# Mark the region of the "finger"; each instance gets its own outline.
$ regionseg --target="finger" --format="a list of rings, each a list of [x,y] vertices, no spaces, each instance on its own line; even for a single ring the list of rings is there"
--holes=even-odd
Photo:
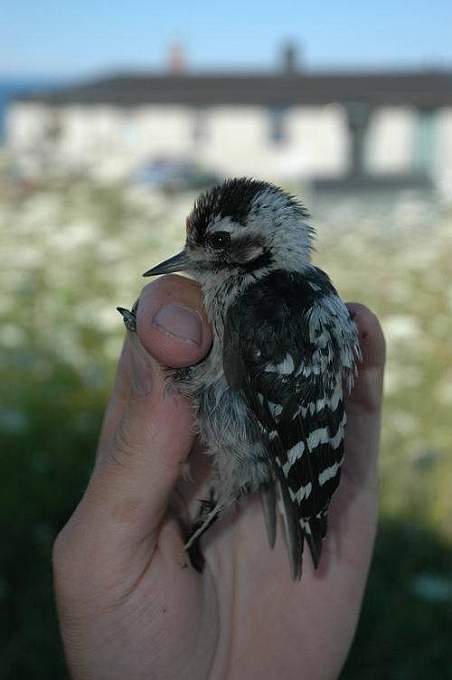
[[[122,525],[130,540],[142,540],[144,536],[156,529],[164,514],[169,496],[180,475],[182,465],[188,456],[194,442],[193,412],[190,403],[168,384],[168,373],[152,358],[143,356],[129,336],[124,343],[123,363],[129,384],[129,389],[122,409],[119,402],[113,405],[114,414],[108,413],[106,418],[111,435],[103,437],[97,465],[88,490],[93,494],[92,498],[105,504],[105,508],[99,507],[101,522],[110,519],[118,535]],[[114,423],[109,418],[118,418]]]
[[[359,488],[366,483],[375,490],[377,482],[377,457],[379,449],[385,356],[385,343],[383,333],[377,317],[364,305],[356,303],[350,303],[349,308],[358,329],[362,360],[358,366],[358,374],[352,392],[347,398],[345,404],[347,416],[347,424],[345,434],[345,451],[344,476]]]
[[[383,385],[383,377],[385,361],[385,342],[383,332],[376,316],[365,306],[359,303],[348,303],[348,307],[357,326],[362,356],[362,360],[358,366],[358,375],[353,389],[347,401],[347,407],[349,411],[377,411],[381,408]]]
[[[137,331],[144,348],[163,366],[177,368],[194,365],[204,358],[212,342],[212,336],[203,305],[200,287],[193,280],[174,275],[169,275],[160,278],[144,288],[141,295],[137,315]]]
[[[137,337],[129,336],[129,341],[140,345],[135,348],[140,354],[140,346],[151,356],[163,367],[179,368],[196,364],[204,358],[210,348],[212,336],[203,308],[200,288],[193,280],[179,276],[172,275],[159,278],[144,288],[140,297],[137,313]],[[150,391],[151,371],[143,369],[133,379],[131,353],[123,349],[119,362],[114,387],[104,419],[98,450],[100,453],[105,447],[105,442],[109,441],[121,418],[127,402],[132,379],[140,380],[142,392]]]
[[[84,552],[91,550],[108,564],[111,559],[117,564],[119,555],[125,557],[138,547],[145,545],[149,551],[156,542],[160,523],[167,509],[169,497],[180,475],[182,463],[186,460],[194,441],[193,413],[190,402],[169,386],[167,369],[142,349],[157,348],[159,359],[167,365],[184,365],[201,360],[210,345],[210,331],[206,325],[199,306],[199,291],[189,280],[178,277],[167,277],[173,280],[161,280],[146,287],[139,311],[138,333],[143,347],[138,348],[132,333],[127,334],[118,368],[113,395],[107,409],[96,466],[85,494],[66,531],[73,546],[82,545]],[[171,304],[170,314],[164,315],[165,327],[163,331],[152,323],[155,314]],[[203,328],[196,330],[198,342],[186,342],[193,334],[194,325],[189,318],[189,309],[194,309],[194,314]]]

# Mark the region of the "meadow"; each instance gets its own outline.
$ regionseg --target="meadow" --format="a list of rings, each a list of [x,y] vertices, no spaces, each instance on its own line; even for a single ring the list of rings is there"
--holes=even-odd
[[[4,157],[0,169],[0,492],[0,680],[59,680],[66,677],[53,603],[50,557],[53,540],[81,497],[90,471],[104,405],[110,389],[124,330],[115,305],[129,306],[138,296],[142,285],[141,273],[179,248],[183,240],[185,217],[194,197],[190,194],[164,195],[137,187],[93,184],[83,178],[53,179],[31,186],[18,183]],[[386,334],[388,353],[380,476],[380,523],[372,568],[357,636],[340,680],[397,680],[452,679],[452,422],[452,206],[409,192],[391,197],[308,196],[308,202],[318,234],[315,261],[329,272],[344,299],[364,302],[379,316]]]

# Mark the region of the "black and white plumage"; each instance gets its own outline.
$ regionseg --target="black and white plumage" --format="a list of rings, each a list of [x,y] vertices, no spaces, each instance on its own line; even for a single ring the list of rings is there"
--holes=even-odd
[[[313,232],[307,222],[308,214],[294,198],[272,184],[244,178],[232,179],[201,194],[188,218],[186,246],[181,253],[148,271],[146,275],[185,271],[201,284],[205,307],[214,332],[212,351],[201,364],[175,373],[174,378],[179,389],[192,398],[198,416],[199,434],[208,453],[212,454],[211,502],[203,504],[187,545],[194,557],[200,536],[223,511],[248,494],[260,490],[269,542],[273,548],[276,530],[276,496],[282,511],[293,580],[301,577],[303,545],[306,538],[315,567],[319,563],[331,497],[338,486],[343,458],[344,423],[344,391],[351,389],[360,352],[356,327],[327,275],[310,262]]]

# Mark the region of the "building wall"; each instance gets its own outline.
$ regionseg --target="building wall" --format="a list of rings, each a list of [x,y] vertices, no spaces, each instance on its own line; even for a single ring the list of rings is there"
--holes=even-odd
[[[294,107],[278,111],[257,107],[219,107],[211,109],[206,115],[206,135],[197,149],[198,158],[228,174],[260,175],[273,179],[293,176],[309,177],[315,175],[339,175],[346,171],[347,159],[346,124],[343,110],[338,106],[319,107]],[[278,120],[279,135],[275,135],[275,116]]]
[[[369,121],[365,163],[367,171],[377,173],[403,173],[409,171],[410,167],[413,130],[415,119],[415,113],[408,107],[384,107],[373,112]]]
[[[31,102],[17,102],[10,107],[7,125],[7,143],[16,156],[50,157],[69,168],[102,173],[115,177],[127,176],[140,162],[164,156],[191,157],[225,175],[238,174],[261,176],[270,179],[344,176],[349,168],[350,137],[345,109],[339,105],[268,109],[261,107],[222,106],[196,109],[180,106],[151,106],[127,107],[74,105],[62,107],[51,107]],[[439,184],[452,184],[452,109],[443,109],[438,112],[420,112],[410,107],[385,107],[371,112],[364,151],[364,169],[371,173],[406,173],[416,170],[430,171]]]

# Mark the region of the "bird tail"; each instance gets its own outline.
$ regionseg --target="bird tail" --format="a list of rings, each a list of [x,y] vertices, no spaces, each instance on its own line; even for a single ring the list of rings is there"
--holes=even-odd
[[[317,568],[319,564],[322,550],[323,539],[325,538],[327,531],[327,516],[326,512],[320,512],[317,516],[313,517],[308,520],[301,520],[302,529],[310,550],[315,568]]]

